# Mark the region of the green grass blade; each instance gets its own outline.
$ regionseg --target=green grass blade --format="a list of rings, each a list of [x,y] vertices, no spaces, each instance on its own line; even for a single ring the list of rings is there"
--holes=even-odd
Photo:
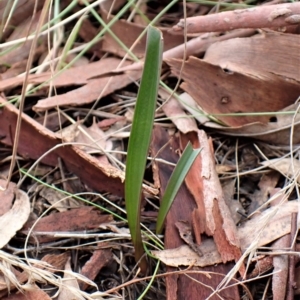
[[[9,14],[4,26],[3,31],[4,32],[10,21],[17,6],[18,2],[18,0],[14,0],[13,4],[12,5],[9,9]],[[6,16],[7,10],[7,9],[11,3],[7,2],[4,12],[4,16]],[[3,20],[2,23],[4,20],[5,18],[1,19]],[[2,25],[1,28],[2,30]]]
[[[157,219],[157,223],[156,230],[157,234],[162,232],[163,227],[165,218],[179,189],[187,174],[191,166],[199,153],[200,153],[201,149],[192,150],[193,149],[190,143],[188,143],[172,174],[170,179],[168,183],[164,194],[161,200],[161,203]]]
[[[66,58],[67,60],[68,53],[72,48],[75,42],[77,37],[78,37],[78,33],[82,24],[83,20],[84,20],[85,16],[81,16],[73,28],[66,42],[62,52],[61,57],[57,66],[57,70],[60,70],[65,65]]]
[[[144,253],[142,242],[140,224],[140,213],[142,185],[151,137],[155,113],[157,94],[159,84],[162,56],[162,41],[161,32],[156,28],[149,26],[147,34],[147,39],[145,63],[138,94],[129,142],[126,166],[125,181],[125,198],[128,222],[131,235],[135,250],[135,257],[137,262],[141,258]],[[139,266],[145,271],[146,266],[145,262]]]

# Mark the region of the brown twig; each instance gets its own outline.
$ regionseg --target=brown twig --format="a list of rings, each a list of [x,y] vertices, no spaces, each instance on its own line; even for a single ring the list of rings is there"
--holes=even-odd
[[[258,7],[228,11],[210,15],[191,17],[186,19],[186,23],[181,19],[178,24],[173,27],[173,31],[183,31],[185,24],[186,25],[187,33],[214,32],[221,32],[235,29],[246,28],[280,28],[292,25],[296,25],[300,24],[300,5],[299,1],[294,3],[271,5],[263,5]]]

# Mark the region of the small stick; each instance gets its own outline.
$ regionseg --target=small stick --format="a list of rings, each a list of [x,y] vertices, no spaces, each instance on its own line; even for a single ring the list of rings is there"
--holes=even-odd
[[[179,23],[172,28],[173,31],[183,31],[185,24],[186,24],[187,33],[214,32],[221,32],[235,29],[246,28],[282,28],[287,26],[300,24],[300,2],[295,2],[293,3],[289,3],[273,5],[264,5],[251,8],[223,12],[215,14],[187,18],[186,20],[180,19]]]

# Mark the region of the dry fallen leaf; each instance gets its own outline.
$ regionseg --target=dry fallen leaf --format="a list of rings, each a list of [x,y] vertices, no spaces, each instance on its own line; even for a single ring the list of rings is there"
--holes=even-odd
[[[265,124],[257,122],[235,127],[226,127],[211,121],[201,110],[200,108],[193,98],[187,93],[183,93],[180,97],[182,100],[182,104],[186,110],[190,112],[200,123],[209,128],[220,131],[222,133],[231,136],[255,138],[267,142],[277,145],[288,145],[290,142],[290,137],[292,132],[293,143],[296,144],[300,143],[300,113],[294,114],[298,109],[299,103],[293,104],[275,113],[269,123]]]
[[[0,189],[0,197],[1,201],[0,210],[0,216],[1,216],[10,210],[13,204],[13,202],[15,195],[16,184],[12,182],[9,182],[8,187],[4,190]],[[5,187],[6,185],[6,181],[2,179],[0,179],[0,187]]]
[[[6,65],[4,66],[10,65],[10,66],[14,64],[19,63],[23,60],[27,60],[32,44],[32,40],[28,40],[18,45],[15,45],[13,49],[10,49],[11,46],[7,48],[11,50],[6,53],[0,57],[0,66]],[[6,41],[7,42],[17,40],[21,38],[25,38],[36,30],[37,25],[41,16],[41,10],[32,16],[30,16],[26,19],[22,19],[22,24],[16,27],[15,29]],[[45,35],[39,37],[38,42],[40,46],[37,47],[37,51],[35,54],[41,55],[41,50],[38,50],[38,48],[45,50],[47,46],[46,44],[47,38]],[[47,22],[45,18],[44,23]],[[26,70],[23,68],[22,72]]]
[[[42,126],[26,115],[22,113],[22,126],[19,140],[18,149],[19,154],[36,160],[52,148],[51,152],[40,161],[46,164],[56,166],[59,157],[62,159],[68,170],[79,176],[81,180],[91,188],[99,191],[101,190],[109,191],[116,195],[123,195],[124,191],[124,187],[123,183],[125,179],[125,173],[109,164],[103,164],[95,158],[84,152],[76,147],[69,145],[64,145],[64,147],[57,147],[63,143],[56,135]],[[13,142],[10,137],[15,134],[16,123],[19,112],[15,107],[0,97],[0,105],[4,105],[0,110],[1,115],[0,122],[0,131],[1,143],[11,146]],[[147,185],[143,185],[144,192],[148,194],[158,194],[157,190]],[[84,167],[84,172],[81,171]]]
[[[275,112],[295,102],[300,94],[300,84],[286,80],[281,77],[271,73],[261,75],[235,72],[207,62],[194,57],[190,57],[185,63],[181,74],[184,81],[181,86],[184,90],[190,94],[205,112],[214,115],[225,124],[231,126],[239,126],[258,121],[265,123],[269,122],[270,116],[255,115],[251,115],[251,112]],[[179,76],[182,64],[182,61],[178,59],[172,59],[167,61],[171,68],[173,74]],[[231,115],[223,116],[218,114],[232,114],[234,113],[249,113],[249,115],[236,117]]]
[[[238,228],[238,237],[239,235],[242,250],[245,251],[251,244],[259,236],[257,243],[257,247],[263,246],[289,233],[291,229],[291,214],[294,212],[298,212],[299,207],[299,203],[296,201],[288,201],[284,203],[270,208],[261,213],[256,214],[249,220],[248,220]]]
[[[181,73],[182,60],[174,59],[166,60],[175,76],[182,75],[183,82],[182,88],[190,94],[205,112],[212,114],[251,113],[245,116],[215,116],[228,126],[239,126],[258,121],[265,123],[269,122],[270,116],[252,115],[251,112],[275,112],[288,106],[296,101],[300,93],[300,75],[298,67],[300,59],[300,46],[297,35],[264,32],[263,34],[248,38],[233,39],[210,46],[203,60],[191,56],[185,63]],[[291,52],[286,51],[286,44],[291,45]],[[286,61],[290,62],[286,67]],[[222,45],[226,48],[224,52]]]
[[[136,43],[136,41],[142,33],[146,28],[148,24],[145,25],[123,19],[118,19],[111,25],[110,29],[118,39],[138,57],[144,57],[145,53],[146,45],[146,34]],[[110,33],[106,33],[103,40],[102,47],[101,51],[112,53],[119,56],[123,58],[127,53],[127,51],[120,44]],[[165,27],[160,27],[161,32],[162,30],[164,41],[164,49],[168,50],[182,44],[184,41],[182,35],[175,34],[170,32],[169,28]],[[108,19],[108,12],[111,8],[111,1],[105,1],[100,4],[101,9],[101,13],[103,20],[107,23],[115,17],[112,13]],[[116,10],[116,6],[114,6],[114,10]],[[139,5],[139,11],[141,8]],[[132,48],[133,44],[135,46]]]
[[[77,279],[73,274],[70,263],[70,258],[69,258],[65,266],[64,276],[62,282],[59,294],[57,298],[57,300],[68,300],[72,299],[73,300],[83,300],[84,298],[80,293],[79,283],[78,285]]]
[[[70,208],[74,208],[78,207],[82,205],[82,203],[78,202],[80,201],[70,197],[66,197],[66,195],[65,194],[61,192],[45,186],[41,189],[40,194],[43,198],[44,198],[55,208],[59,211],[62,212],[62,211],[66,211]],[[64,199],[65,197],[65,200],[61,200]]]
[[[60,131],[56,133],[64,142],[71,143],[71,142],[78,143],[77,147],[86,152],[92,154],[101,153],[105,150],[111,150],[112,145],[111,141],[107,140],[107,136],[99,127],[94,121],[93,124],[89,127],[76,123],[64,128]]]
[[[14,237],[17,231],[20,230],[28,219],[30,212],[30,203],[28,195],[24,192],[20,190],[17,190],[15,196],[16,198],[13,205],[11,209],[0,217],[0,249],[4,247],[8,243],[12,237]]]
[[[21,22],[34,14],[34,11],[38,11],[43,8],[44,3],[41,1],[42,2],[37,2],[34,0],[29,0],[27,1],[19,1],[15,2],[5,1],[0,1],[0,19],[2,24],[6,23],[9,16],[8,11],[13,5],[14,9],[14,12],[11,17],[7,27],[2,38],[5,39],[6,35],[6,34],[11,32],[11,28],[14,28],[18,26]]]
[[[299,160],[292,158],[280,158],[276,159],[273,159],[266,161],[261,162],[262,166],[263,165],[279,172],[285,176],[291,179],[291,178],[296,179],[299,184],[300,182],[300,164]]]
[[[38,123],[42,124],[45,128],[49,129],[49,130],[54,132],[60,129],[67,121],[67,119],[65,115],[59,112],[55,111],[51,112],[49,112],[46,114],[39,117],[35,119]]]
[[[118,90],[139,79],[141,75],[141,71],[130,71],[129,73],[113,76],[115,77],[108,77],[93,79],[88,80],[87,84],[83,86],[71,91],[64,94],[59,95],[39,100],[37,104],[33,106],[33,110],[38,112],[47,110],[53,108],[57,106],[68,106],[66,105],[76,106],[85,105],[93,102],[100,97],[104,97]]]
[[[207,239],[201,244],[200,248],[203,255],[201,257],[187,245],[183,245],[177,248],[159,251],[151,251],[152,254],[158,258],[165,264],[169,266],[177,267],[182,266],[189,266],[193,265],[194,266],[203,267],[220,263],[222,263],[222,259],[219,253],[213,240],[211,239]]]
[[[237,38],[215,43],[209,47],[205,54],[205,61],[220,66],[224,69],[235,72],[240,72],[250,74],[254,76],[260,76],[264,74],[270,73],[282,76],[288,81],[294,81],[300,83],[299,62],[300,64],[300,53],[299,36],[292,34],[283,33],[271,31],[267,31],[249,38]],[[286,48],[288,44],[289,51],[287,53]]]
[[[255,193],[249,193],[249,197],[251,201],[251,203],[249,207],[248,208],[248,215],[252,214],[254,211],[266,203],[270,197],[271,192],[273,192],[278,182],[280,176],[281,175],[274,171],[271,171],[271,172],[263,174],[258,184],[258,188],[253,192]]]
[[[83,230],[92,229],[98,228],[100,224],[105,223],[111,222],[113,219],[112,215],[102,215],[100,209],[94,209],[90,206],[83,206],[78,208],[74,208],[70,210],[57,213],[53,213],[38,220],[38,221],[33,228],[34,221],[27,222],[22,230],[22,233],[27,234],[29,229],[32,229],[32,235],[35,235],[34,241],[41,243],[52,241],[57,239],[55,236],[56,233],[64,232],[64,233]],[[49,233],[44,235],[43,236],[43,232]]]
[[[99,127],[95,121],[91,126],[80,131],[79,135],[77,136],[75,140],[77,143],[81,143],[90,145],[90,147],[88,146],[79,146],[81,149],[89,153],[98,153],[103,151],[101,150],[111,150],[112,146],[112,141],[108,140],[106,135]]]
[[[273,257],[271,256],[265,256],[263,257],[259,257],[256,259],[254,259],[255,265],[252,271],[248,274],[247,273],[247,278],[254,278],[266,273],[272,269],[273,269]]]
[[[190,225],[186,222],[182,221],[177,221],[175,224],[179,232],[179,234],[183,241],[198,255],[201,256],[203,255],[199,247],[200,246],[195,243],[194,244],[193,238],[192,229]]]
[[[72,68],[77,67],[84,67],[84,66],[89,64],[89,60],[87,57],[83,56],[79,57],[81,58],[76,58],[76,54],[72,53],[70,53],[65,56],[64,57],[63,49],[64,48],[60,47],[57,52],[56,56],[58,57],[63,56],[64,60],[62,61],[61,59],[60,63],[65,64],[70,64],[68,63],[72,62]],[[45,60],[49,54],[47,51],[43,52],[39,59],[38,64],[41,65]],[[50,71],[50,66],[49,66],[43,71]],[[54,66],[52,67],[52,71],[53,73]],[[73,62],[71,61],[76,60]]]
[[[95,78],[100,77],[104,74],[109,72],[117,68],[121,61],[121,60],[113,57],[101,59],[100,61],[92,62],[86,65],[78,67],[73,67],[64,71],[57,76],[51,72],[45,72],[41,74],[33,74],[29,75],[28,82],[32,84],[45,84],[46,87],[51,84],[56,87],[77,86],[83,86],[88,84],[93,85],[93,82],[91,82],[90,78]],[[4,80],[0,81],[0,90],[3,91],[7,89],[22,85],[24,79],[23,75],[19,77],[11,78]],[[126,66],[131,63],[127,61],[122,62],[122,66]],[[103,83],[104,78],[98,78],[96,82]],[[97,94],[96,99],[99,95],[101,90],[97,89]],[[87,89],[80,89],[76,93],[82,92]],[[84,94],[81,96],[87,97],[89,96]],[[84,100],[78,99],[79,102]],[[75,100],[73,98],[73,103]]]
[[[165,100],[169,99],[163,106],[162,108],[167,117],[171,119],[171,120],[175,125],[178,129],[180,131],[183,133],[187,133],[191,131],[195,131],[196,132],[198,130],[197,125],[195,121],[191,116],[187,115],[182,107],[178,101],[175,97],[171,97],[169,100],[170,95],[171,94],[163,89],[159,89],[159,95]]]
[[[2,300],[43,300],[51,300],[51,299],[48,294],[39,288],[37,287],[36,287],[31,290],[19,292],[18,293],[9,295],[8,297],[2,298]],[[71,297],[70,299],[72,299]]]
[[[232,218],[236,224],[240,221],[242,216],[245,212],[239,200],[234,199],[235,189],[236,179],[232,179],[231,181],[230,179],[228,180],[223,181],[222,186],[223,193],[224,195],[224,199],[231,213]]]
[[[218,128],[220,132],[222,132],[230,136],[234,136],[247,137],[254,138],[277,145],[289,145],[290,141],[290,137],[292,133],[293,144],[298,144],[300,141],[300,117],[299,113],[295,115],[294,113],[298,108],[299,104],[296,103],[274,114],[272,118],[269,123],[265,124],[256,122],[256,123],[247,124],[243,126],[230,128],[228,127],[222,127],[217,124],[213,123],[206,123],[205,126],[212,128]]]
[[[257,241],[257,247],[263,246],[289,233],[291,229],[291,214],[298,211],[299,205],[297,201],[289,201],[279,207],[278,206],[269,208],[260,214],[256,214],[252,219],[247,221],[238,228],[238,235],[240,239],[241,247],[243,252],[259,237]],[[185,245],[178,248],[159,251],[152,251],[152,254],[161,260],[167,265],[177,267],[181,265],[186,266],[197,266],[202,267],[217,264],[222,262],[222,259],[213,240],[209,239],[202,242],[199,248],[204,255],[200,258],[190,247]],[[265,224],[267,217],[268,219],[267,225]]]
[[[46,254],[46,255],[42,257],[41,261],[45,262],[55,269],[58,270],[63,270],[67,261],[69,257],[69,253],[67,252],[63,252],[60,254]]]

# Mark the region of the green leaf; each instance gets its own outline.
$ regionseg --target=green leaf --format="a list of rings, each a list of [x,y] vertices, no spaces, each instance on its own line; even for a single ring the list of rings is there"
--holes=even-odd
[[[192,150],[193,149],[190,143],[188,143],[172,174],[170,179],[168,183],[164,194],[161,200],[161,203],[157,219],[156,233],[158,234],[161,233],[164,223],[164,221],[169,210],[181,185],[185,178],[191,166],[199,153],[200,153],[201,149]]]
[[[129,142],[127,157],[125,179],[125,199],[128,223],[132,239],[135,249],[135,256],[138,262],[144,253],[141,234],[140,221],[140,214],[142,185],[151,137],[155,113],[158,88],[160,76],[162,56],[162,41],[161,32],[156,28],[149,26],[147,34],[146,54],[143,73],[137,98],[135,110]],[[146,263],[145,261],[139,264],[142,270],[146,271]]]

